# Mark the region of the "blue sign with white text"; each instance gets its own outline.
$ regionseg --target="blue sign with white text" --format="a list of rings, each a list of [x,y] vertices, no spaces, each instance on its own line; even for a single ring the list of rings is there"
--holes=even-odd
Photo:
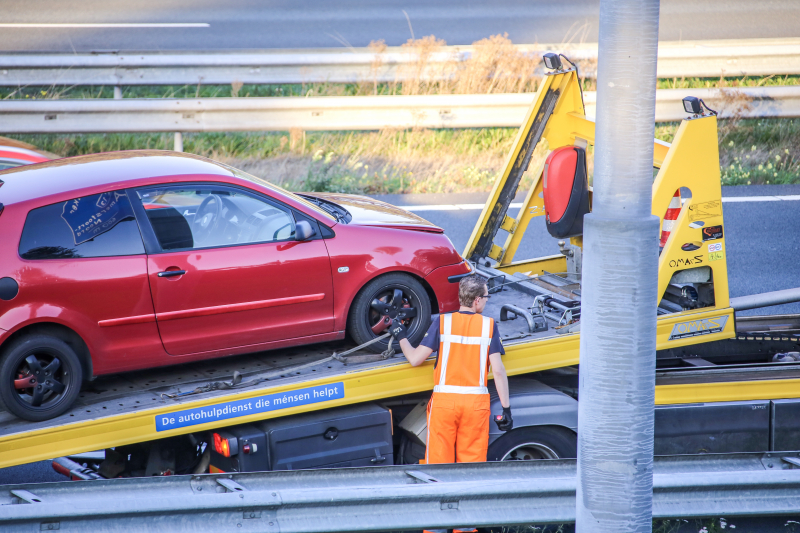
[[[221,403],[215,405],[162,414],[155,416],[156,431],[163,431],[245,416],[260,413],[314,403],[344,398],[344,389],[343,382],[339,382],[275,394],[268,395],[242,400]]]

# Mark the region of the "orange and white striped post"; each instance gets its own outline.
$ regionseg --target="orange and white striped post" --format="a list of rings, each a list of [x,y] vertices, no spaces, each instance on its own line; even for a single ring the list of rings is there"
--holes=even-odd
[[[681,203],[680,188],[675,193],[671,200],[665,215],[664,216],[659,246],[661,249],[665,246],[670,235],[675,225],[675,221],[677,220],[681,210],[682,205]]]

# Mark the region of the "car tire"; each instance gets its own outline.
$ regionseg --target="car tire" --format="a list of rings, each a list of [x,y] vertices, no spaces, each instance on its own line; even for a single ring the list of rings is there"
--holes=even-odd
[[[31,335],[16,340],[4,350],[0,362],[0,399],[8,411],[23,419],[31,421],[43,421],[59,416],[71,408],[79,394],[82,381],[82,370],[80,361],[74,350],[65,342],[58,338],[46,335]],[[29,388],[17,388],[14,381],[33,380]]]
[[[515,429],[506,433],[494,441],[489,447],[487,458],[490,461],[553,459],[577,458],[577,435],[569,429],[558,426],[529,426]]]
[[[408,339],[413,346],[417,346],[424,336],[430,324],[431,314],[431,303],[427,292],[420,282],[410,275],[403,273],[391,273],[376,278],[365,285],[358,293],[351,306],[347,327],[349,335],[359,345],[367,342],[385,333],[385,329],[376,334],[372,329],[381,317],[372,307],[373,300],[378,299],[384,301],[391,298],[394,290],[401,290],[405,304],[416,309],[416,316],[405,320],[408,331]],[[387,349],[389,338],[371,344],[365,349],[376,353],[380,353]],[[399,353],[396,341],[393,346]]]

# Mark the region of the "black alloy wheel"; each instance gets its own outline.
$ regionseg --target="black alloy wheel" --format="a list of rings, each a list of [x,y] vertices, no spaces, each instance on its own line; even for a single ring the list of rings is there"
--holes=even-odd
[[[46,420],[62,414],[70,408],[78,396],[82,380],[81,364],[73,349],[61,339],[44,335],[34,335],[19,339],[7,348],[0,361],[0,398],[8,411],[21,418],[32,421]]]
[[[577,458],[577,435],[569,429],[558,426],[528,426],[518,428],[504,434],[493,442],[489,447],[487,457],[488,461],[507,461],[553,459]]]
[[[431,310],[430,298],[421,283],[411,276],[403,273],[391,273],[374,279],[359,292],[352,305],[348,320],[348,331],[356,344],[362,344],[386,333],[394,318],[400,319],[407,328],[409,340],[414,347],[422,340],[430,324]],[[383,352],[388,346],[389,338],[372,344],[365,349],[378,353]],[[393,343],[395,350],[399,352],[397,345]]]

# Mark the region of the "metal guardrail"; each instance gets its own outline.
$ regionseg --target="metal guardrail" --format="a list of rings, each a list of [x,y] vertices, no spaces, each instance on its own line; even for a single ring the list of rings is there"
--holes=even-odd
[[[403,96],[315,97],[160,99],[0,100],[0,133],[62,133],[260,131],[287,131],[293,128],[304,130],[377,130],[385,128],[442,128],[519,127],[535,94]],[[800,87],[747,88],[726,92],[715,89],[675,89],[657,91],[656,122],[677,121],[687,117],[680,100],[690,95],[701,97],[724,117],[736,112],[743,117],[800,117]],[[588,116],[594,115],[596,93],[586,92],[585,99]]]
[[[35,531],[121,531],[152,524],[165,531],[260,531],[290,533],[402,530],[441,527],[563,523],[575,521],[576,460],[405,466],[213,475],[159,477],[0,486],[0,528],[6,533]],[[726,517],[788,515],[800,512],[800,460],[796,451],[784,453],[659,457],[654,460],[653,518]]]
[[[246,83],[251,84],[271,84],[325,82],[380,82],[403,81],[402,66],[418,62],[418,56],[401,47],[391,47],[378,54],[367,48],[290,50],[230,52],[174,52],[161,54],[149,52],[104,52],[77,54],[0,54],[0,86],[139,85],[181,85]],[[800,39],[755,39],[751,40],[663,42],[659,44],[658,76],[662,78],[783,75],[800,73]],[[576,45],[566,44],[516,45],[518,50],[534,54],[559,50],[573,59],[597,60],[597,43]],[[438,66],[450,62],[462,62],[473,56],[473,46],[449,46],[434,54],[427,60],[431,73],[439,72]],[[592,78],[596,74],[589,64],[581,73]]]

